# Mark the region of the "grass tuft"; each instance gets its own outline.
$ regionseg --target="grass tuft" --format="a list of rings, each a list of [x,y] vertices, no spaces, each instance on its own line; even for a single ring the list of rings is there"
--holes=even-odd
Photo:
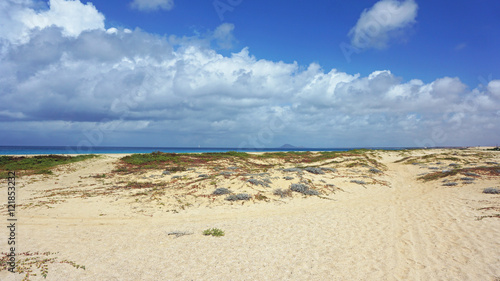
[[[240,194],[233,195],[229,195],[229,196],[225,198],[225,200],[230,201],[248,200],[252,197],[248,194],[244,193],[240,193]]]
[[[210,228],[212,229],[207,229],[203,231],[203,235],[208,236],[220,237],[225,235],[224,231],[220,229],[216,228]]]

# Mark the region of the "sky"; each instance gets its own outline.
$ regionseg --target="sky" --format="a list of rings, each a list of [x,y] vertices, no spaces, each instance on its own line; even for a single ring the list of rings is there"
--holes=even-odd
[[[374,1],[349,1],[331,0],[303,1],[217,0],[213,1],[143,0],[48,1],[26,0],[2,0],[0,7],[0,145],[67,145],[88,148],[95,146],[230,147],[278,147],[285,144],[315,148],[351,147],[415,147],[497,145],[500,141],[500,18],[500,2],[495,0],[461,1],[386,0]]]

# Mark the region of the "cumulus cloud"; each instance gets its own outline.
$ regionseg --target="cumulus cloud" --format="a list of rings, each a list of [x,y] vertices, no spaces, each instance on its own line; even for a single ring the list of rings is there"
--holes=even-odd
[[[172,0],[132,0],[134,1],[130,4],[132,8],[142,11],[146,11],[165,10],[169,10],[173,9],[174,5],[174,1]]]
[[[198,44],[191,40],[174,40],[138,30],[92,28],[74,36],[67,36],[65,28],[55,25],[30,29],[28,41],[15,44],[1,43],[5,50],[0,60],[0,133],[5,137],[2,144],[56,144],[85,145],[188,146],[222,146],[273,147],[288,143],[317,147],[362,146],[416,146],[481,144],[487,131],[489,139],[500,137],[500,115],[496,115],[500,102],[500,80],[492,80],[486,87],[471,90],[456,77],[443,77],[429,83],[416,79],[404,81],[389,70],[377,70],[366,76],[346,73],[335,69],[325,70],[315,63],[305,66],[256,58],[246,47],[228,56],[223,56],[206,44]],[[211,32],[212,36],[223,39],[235,29],[233,25],[225,24]]]
[[[105,17],[99,12],[96,9],[91,3],[83,4],[79,1],[50,0],[48,9],[38,9],[37,5],[33,2],[25,0],[20,1],[10,0],[6,0],[0,4],[0,13],[4,22],[0,30],[0,38],[5,39],[12,43],[26,43],[30,38],[30,31],[37,29],[43,29],[47,27],[54,26],[62,29],[63,35],[75,37],[85,31],[98,29],[103,30]]]
[[[404,0],[403,2],[396,0],[381,0],[372,7],[363,11],[355,26],[350,30],[349,35],[351,38],[351,44],[355,47],[361,49],[375,48],[378,49],[386,48],[389,44],[390,40],[401,36],[405,30],[416,22],[418,6],[414,0]]]

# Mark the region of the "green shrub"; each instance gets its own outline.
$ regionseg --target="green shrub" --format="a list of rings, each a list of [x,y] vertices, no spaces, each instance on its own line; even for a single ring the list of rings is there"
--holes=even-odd
[[[210,228],[212,229],[207,229],[203,231],[203,235],[208,236],[213,236],[217,237],[224,236],[225,234],[223,230],[216,228]]]

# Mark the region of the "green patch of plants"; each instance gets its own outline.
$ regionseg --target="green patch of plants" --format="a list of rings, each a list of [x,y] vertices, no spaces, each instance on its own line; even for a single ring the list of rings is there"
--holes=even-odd
[[[211,236],[220,237],[225,235],[224,231],[220,229],[216,228],[211,228],[203,231],[203,235],[207,236]]]
[[[112,171],[113,172],[122,173],[130,171],[125,167],[120,167]]]
[[[54,173],[50,170],[45,169],[41,170],[38,170],[34,171],[34,174],[46,174],[51,175]]]
[[[20,174],[26,175],[35,174],[52,174],[51,169],[57,166],[81,161],[93,158],[98,157],[97,155],[82,155],[74,156],[52,155],[42,155],[38,156],[27,157],[23,156],[0,156],[0,177],[6,178],[7,174],[7,171],[24,171]]]

